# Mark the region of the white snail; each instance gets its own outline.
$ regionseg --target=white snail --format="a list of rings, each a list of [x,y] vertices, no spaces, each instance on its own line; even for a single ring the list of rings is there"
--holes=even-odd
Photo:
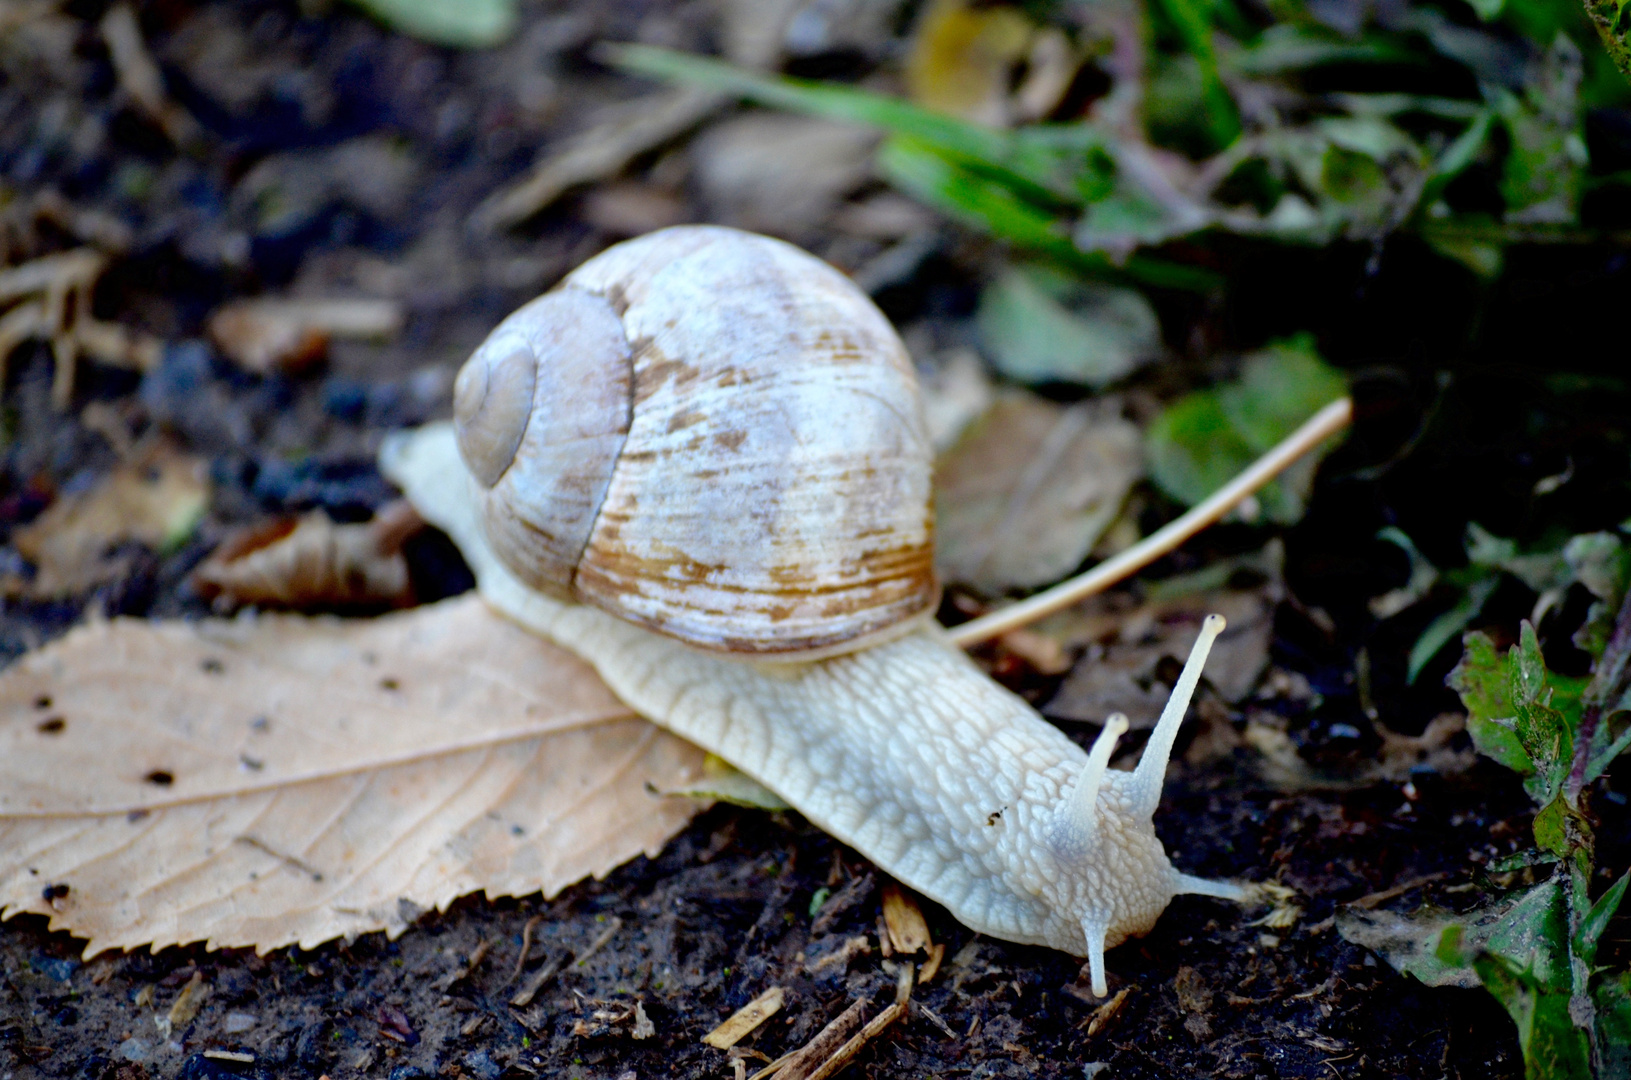
[[[1088,956],[1094,993],[1105,994],[1104,949],[1149,930],[1174,894],[1195,893],[1247,901],[1250,889],[1176,872],[1152,829],[1166,762],[1221,618],[1210,615],[1135,772],[1106,768],[1126,718],[1111,716],[1089,754],[984,674],[935,625],[929,454],[910,362],[887,320],[842,274],[787,244],[725,228],[697,226],[667,229],[608,249],[502,323],[468,361],[456,384],[455,429],[432,427],[388,444],[381,463],[428,520],[446,529],[468,558],[483,594],[497,609],[588,660],[619,697],[644,716],[728,760],[855,849],[980,933]]]

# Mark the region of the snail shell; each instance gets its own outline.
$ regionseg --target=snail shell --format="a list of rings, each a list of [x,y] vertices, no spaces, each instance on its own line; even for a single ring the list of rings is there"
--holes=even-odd
[[[919,625],[939,599],[932,563],[931,455],[910,358],[886,318],[848,279],[819,260],[780,241],[719,227],[682,225],[611,247],[500,324],[462,369],[455,386],[455,422],[460,452],[478,486],[484,532],[499,559],[527,584],[554,596],[590,603],[639,625],[702,647],[741,654],[802,658],[858,648]]]

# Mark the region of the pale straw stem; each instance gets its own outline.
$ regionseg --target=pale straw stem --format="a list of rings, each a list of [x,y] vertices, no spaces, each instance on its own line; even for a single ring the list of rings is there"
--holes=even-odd
[[[1138,543],[1084,573],[1019,602],[949,629],[947,633],[953,643],[966,649],[1029,624],[1103,590],[1138,572],[1220,519],[1314,447],[1352,422],[1352,399],[1345,396],[1324,407],[1300,427],[1201,503]]]

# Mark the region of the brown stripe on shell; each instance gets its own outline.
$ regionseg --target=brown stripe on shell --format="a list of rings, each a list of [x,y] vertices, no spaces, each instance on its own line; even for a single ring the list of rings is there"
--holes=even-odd
[[[930,458],[910,359],[886,319],[846,278],[821,262],[781,242],[716,227],[680,227],[613,247],[569,275],[566,286],[619,297],[630,355],[632,415],[627,438],[572,583],[574,595],[641,625],[703,647],[759,655],[800,654],[874,636],[933,609],[937,601],[929,510]]]

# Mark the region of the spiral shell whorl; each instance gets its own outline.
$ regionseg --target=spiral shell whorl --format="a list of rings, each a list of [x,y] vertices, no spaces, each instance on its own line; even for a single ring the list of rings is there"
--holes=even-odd
[[[630,361],[620,319],[604,298],[569,288],[535,299],[502,322],[461,370],[455,389],[455,422],[461,455],[481,488],[484,528],[497,554],[524,582],[549,594],[569,598],[575,569],[589,538],[629,430]]]
[[[521,342],[538,357],[531,416],[512,461],[486,493],[485,525],[498,556],[529,584],[600,606],[625,619],[702,647],[748,654],[782,655],[843,650],[889,634],[930,610],[938,597],[932,568],[931,461],[910,360],[886,318],[846,278],[822,262],[782,242],[718,227],[678,227],[615,246],[571,273],[559,288],[508,318],[471,360],[487,362],[486,376],[460,374],[470,393],[508,377],[505,360]],[[507,438],[474,439],[461,430],[460,444],[475,476],[484,478],[482,454],[498,457]],[[513,420],[503,408],[482,406],[505,437]]]

